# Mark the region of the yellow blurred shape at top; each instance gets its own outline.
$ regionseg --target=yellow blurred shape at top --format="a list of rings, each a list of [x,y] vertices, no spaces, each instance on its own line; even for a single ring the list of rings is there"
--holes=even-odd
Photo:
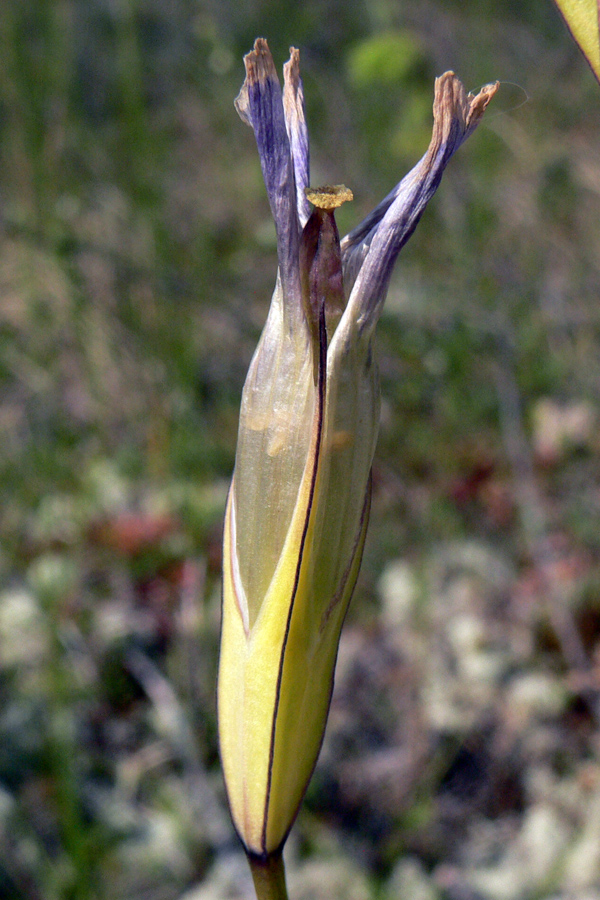
[[[600,82],[600,45],[598,0],[555,0],[573,36],[589,63],[596,76]]]

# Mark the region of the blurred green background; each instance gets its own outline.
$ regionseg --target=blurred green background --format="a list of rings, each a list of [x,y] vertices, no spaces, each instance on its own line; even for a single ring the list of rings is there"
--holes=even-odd
[[[481,126],[453,160],[436,196],[397,265],[378,339],[383,397],[381,434],[374,467],[373,512],[363,569],[343,637],[333,707],[322,756],[287,850],[293,900],[597,900],[600,896],[600,431],[600,310],[600,91],[550,1],[308,0],[301,4],[255,0],[2,0],[0,16],[0,897],[12,900],[238,900],[251,897],[250,881],[226,812],[216,747],[215,680],[220,610],[220,530],[234,454],[240,389],[268,307],[276,270],[274,233],[252,135],[232,108],[243,79],[242,57],[258,35],[267,37],[279,68],[291,43],[300,48],[311,137],[313,183],[346,182],[356,197],[338,215],[341,233],[351,229],[418,159],[429,143],[433,77],[452,67],[470,90],[497,79],[503,83]]]

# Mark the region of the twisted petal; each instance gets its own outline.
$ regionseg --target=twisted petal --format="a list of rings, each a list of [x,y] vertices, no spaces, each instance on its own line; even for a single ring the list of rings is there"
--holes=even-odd
[[[240,117],[254,130],[266,188],[277,232],[277,245],[285,315],[297,320],[300,301],[298,266],[299,222],[297,210],[294,168],[285,117],[281,87],[267,43],[264,39],[258,38],[252,51],[245,56],[246,78],[235,104]]]
[[[284,66],[284,91],[283,95],[284,111],[293,162],[295,177],[297,206],[300,222],[303,227],[311,214],[311,206],[304,191],[309,185],[309,142],[305,114],[303,89],[299,69],[299,50],[290,47],[290,60]]]
[[[380,313],[396,257],[414,230],[426,206],[438,187],[444,170],[452,155],[477,126],[489,102],[498,88],[498,83],[484,86],[477,95],[467,94],[460,80],[450,71],[436,79],[433,111],[434,123],[430,145],[424,157],[358,227],[345,237],[341,244],[346,290],[352,289],[341,327],[372,330]]]

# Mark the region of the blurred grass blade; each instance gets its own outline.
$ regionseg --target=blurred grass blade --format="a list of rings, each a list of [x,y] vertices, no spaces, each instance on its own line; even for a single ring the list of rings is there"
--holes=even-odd
[[[568,27],[591,67],[596,77],[600,82],[600,50],[599,5],[598,0],[556,0],[557,5],[565,20]]]

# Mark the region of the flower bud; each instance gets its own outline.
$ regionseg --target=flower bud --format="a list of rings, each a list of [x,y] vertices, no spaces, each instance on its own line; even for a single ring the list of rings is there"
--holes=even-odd
[[[254,130],[277,234],[279,272],[269,314],[243,389],[235,470],[227,505],[224,540],[223,611],[218,692],[219,737],[226,787],[234,824],[250,856],[264,860],[275,857],[291,828],[318,756],[329,708],[340,632],[360,567],[370,506],[371,468],[379,420],[379,388],[372,339],[396,256],[414,229],[454,150],[474,129],[495,90],[495,85],[469,96],[451,72],[436,81],[433,140],[423,159],[362,224],[340,243],[333,209],[352,195],[345,187],[308,189],[308,149],[298,52],[293,49],[282,92],[266,42],[259,39],[246,59],[246,79],[236,105],[241,116]]]

